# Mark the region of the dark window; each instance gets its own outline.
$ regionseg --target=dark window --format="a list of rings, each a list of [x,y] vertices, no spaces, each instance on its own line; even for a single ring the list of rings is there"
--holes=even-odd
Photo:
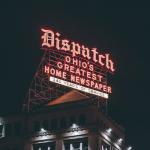
[[[19,147],[13,147],[13,149],[11,150],[19,150]]]
[[[5,136],[7,137],[11,136],[12,128],[12,124],[10,123],[11,124],[6,124],[5,127]]]
[[[70,150],[70,143],[65,143],[65,150]]]
[[[35,121],[34,124],[34,131],[36,132],[40,130],[40,125],[39,121]]]
[[[43,126],[44,130],[48,130],[48,123],[49,125],[48,120],[44,120],[43,122]]]
[[[105,143],[102,141],[102,150],[110,150],[110,146]]]
[[[74,144],[73,142],[73,146],[74,150],[80,150],[80,143],[79,142],[75,142]]]
[[[2,135],[3,125],[0,125],[0,137],[2,137]]]
[[[82,113],[79,117],[79,125],[81,125],[85,124],[85,115],[83,114]]]
[[[104,126],[106,129],[106,124],[104,122]]]
[[[10,150],[10,148],[4,148],[4,150]]]
[[[53,118],[51,122],[51,127],[52,129],[56,129],[57,127],[57,119],[55,118]]]
[[[76,117],[73,115],[72,115],[69,120],[70,124],[70,126],[71,126],[76,123]]]
[[[43,146],[42,145],[41,150],[48,150],[48,146]]]
[[[60,121],[60,127],[66,127],[66,118],[64,117],[62,117]]]
[[[48,147],[50,147],[50,150],[55,150],[55,143],[54,142],[52,143],[47,143],[49,144],[45,143],[39,144],[34,144],[33,146],[33,150],[39,150],[40,147],[41,149],[42,150],[48,150]]]
[[[97,123],[99,123],[99,117],[97,117]]]
[[[102,146],[102,150],[109,150],[109,148],[107,146],[103,145]]]
[[[20,135],[21,127],[21,122],[18,122],[14,123],[14,135]]]
[[[50,150],[55,150],[55,145],[50,145]]]
[[[100,123],[102,127],[103,125],[103,121],[101,119]]]
[[[82,146],[83,146],[83,150],[88,150],[88,141],[83,141]]]
[[[114,131],[114,136],[116,136],[115,132]]]
[[[33,147],[33,150],[39,150],[39,147]]]

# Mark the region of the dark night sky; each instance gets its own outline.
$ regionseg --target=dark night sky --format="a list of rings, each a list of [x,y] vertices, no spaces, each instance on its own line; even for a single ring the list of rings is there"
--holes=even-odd
[[[108,74],[108,85],[112,86],[112,91],[113,91],[108,100],[108,113],[111,118],[126,129],[126,144],[132,146],[134,150],[150,149],[150,116],[150,111],[149,107],[150,103],[149,98],[149,73],[150,75],[149,66],[150,63],[149,58],[149,38],[150,17],[149,4],[143,1],[108,1],[102,2],[92,1],[72,1],[50,1],[36,1],[28,3],[24,1],[9,1],[1,2],[1,24],[0,22],[1,43],[0,47],[1,51],[1,85],[0,112],[0,116],[21,112],[22,108],[22,104],[41,59],[44,52],[40,48],[41,42],[41,28],[50,29],[54,31],[58,31],[64,38],[83,44],[91,49],[93,47],[97,47],[100,54],[110,53],[110,58],[114,61],[116,70],[114,75]]]

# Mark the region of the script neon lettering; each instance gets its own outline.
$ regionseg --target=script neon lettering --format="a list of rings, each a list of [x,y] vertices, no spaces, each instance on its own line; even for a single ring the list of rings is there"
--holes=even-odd
[[[77,42],[77,44],[74,42],[70,43],[72,44],[72,51],[71,49],[72,53],[72,57],[75,57],[77,55],[75,54],[80,54],[80,46]],[[76,51],[76,49],[77,49],[77,50]]]
[[[103,66],[105,65],[107,69],[109,69],[113,72],[115,71],[114,66],[114,62],[110,59],[109,58],[109,54],[102,55],[98,54],[97,48],[92,48],[92,49],[90,52],[89,48],[88,48],[83,45],[81,46],[77,43],[73,42],[72,41],[70,46],[69,44],[69,40],[63,39],[60,41],[59,36],[61,35],[57,32],[55,35],[56,36],[58,36],[55,38],[56,48],[59,50],[69,51],[72,52],[72,57],[76,57],[78,55],[82,55],[83,57],[88,59],[88,60],[92,59],[95,63],[99,63],[102,67]],[[50,30],[41,29],[44,33],[41,39],[43,39],[43,41],[42,46],[46,46],[50,48],[50,47],[54,47],[54,36],[54,32]],[[79,66],[83,65],[79,59],[78,63],[77,60],[74,59],[74,63],[77,64],[77,62]],[[91,58],[90,53],[91,52],[92,52],[93,56]],[[61,46],[60,47],[60,42],[61,44]],[[103,60],[104,58],[105,60],[105,61]]]
[[[43,36],[40,38],[43,39],[43,43],[42,46],[44,46],[44,45],[48,47],[53,47],[54,45],[54,32],[50,30],[40,29],[44,32],[45,32]],[[50,40],[50,44],[49,42]],[[49,36],[49,34],[50,34],[50,35]]]

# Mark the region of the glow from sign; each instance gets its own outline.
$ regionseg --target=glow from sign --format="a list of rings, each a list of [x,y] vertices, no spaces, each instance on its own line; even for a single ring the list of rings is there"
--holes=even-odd
[[[61,80],[61,79],[50,76],[50,81],[55,83],[63,85],[74,89],[82,91],[88,93],[98,96],[100,96],[104,98],[108,99],[108,95],[109,94],[105,93],[95,90],[91,89],[77,84],[73,83],[63,80]]]

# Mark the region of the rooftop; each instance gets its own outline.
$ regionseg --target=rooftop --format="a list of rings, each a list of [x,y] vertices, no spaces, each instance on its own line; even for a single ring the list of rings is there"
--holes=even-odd
[[[86,99],[90,98],[89,97],[83,94],[78,92],[79,91],[73,90],[56,99],[52,101],[45,105],[46,106],[54,105],[64,103],[75,101]]]

